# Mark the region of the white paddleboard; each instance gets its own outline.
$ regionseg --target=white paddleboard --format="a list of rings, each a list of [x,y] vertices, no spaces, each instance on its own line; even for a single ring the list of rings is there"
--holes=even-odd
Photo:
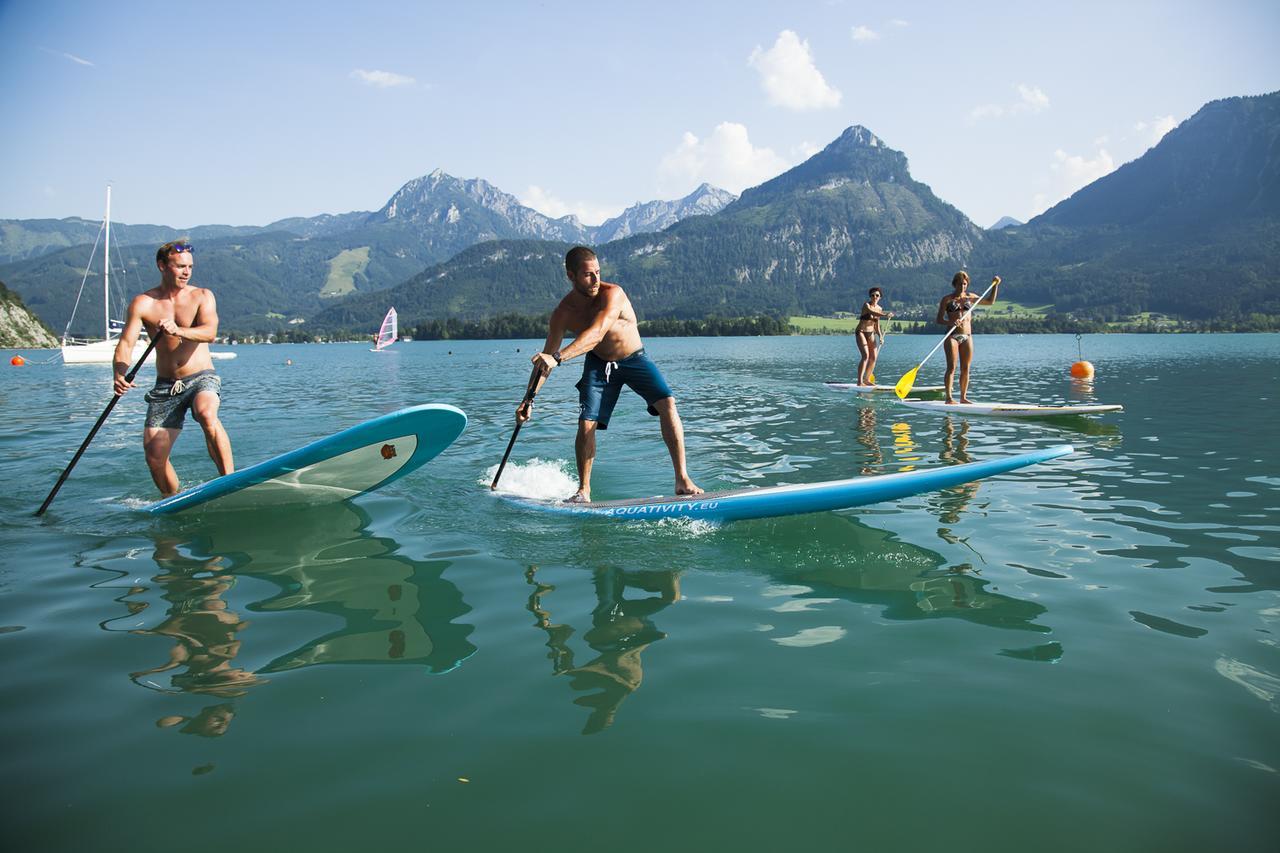
[[[897,401],[902,405],[915,408],[947,413],[987,416],[1016,417],[1055,417],[1094,414],[1122,411],[1123,407],[1117,404],[1044,405],[991,403],[979,402],[949,404],[940,400],[922,400],[908,398]]]
[[[832,390],[841,391],[850,391],[862,394],[894,392],[896,386],[879,384],[869,385],[861,385],[854,383],[832,382],[826,382],[825,385]],[[940,392],[945,390],[943,385],[925,386],[915,385],[912,390],[919,393]]]

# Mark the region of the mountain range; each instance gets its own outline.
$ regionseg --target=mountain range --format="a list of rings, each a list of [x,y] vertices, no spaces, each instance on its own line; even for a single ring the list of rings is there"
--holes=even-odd
[[[287,317],[304,319],[309,330],[371,330],[390,304],[397,306],[404,327],[433,318],[481,318],[503,313],[545,314],[565,290],[562,254],[572,242],[595,245],[607,279],[624,284],[642,318],[817,313],[854,310],[871,284],[883,286],[888,302],[927,318],[957,268],[968,268],[978,282],[997,272],[1005,279],[1007,297],[1080,317],[1104,319],[1150,310],[1196,320],[1280,315],[1280,93],[1210,102],[1141,157],[1094,182],[1025,224],[1005,223],[984,231],[910,175],[907,158],[864,127],[854,125],[807,161],[735,198],[705,185],[683,200],[634,206],[618,219],[587,230],[574,217],[546,218],[481,180],[462,181],[437,171],[404,185],[378,212],[276,222],[277,230],[213,232],[198,249],[198,277],[217,292],[224,328],[246,331],[280,327]],[[67,299],[52,297],[83,275],[83,245],[0,267],[0,276],[55,329]],[[146,256],[136,269],[145,280],[154,274]],[[24,221],[23,235],[39,231]]]
[[[685,217],[715,213],[737,196],[704,183],[681,200],[641,202],[597,226],[583,226],[576,217],[549,218],[481,179],[462,180],[438,170],[404,184],[379,211],[284,219],[262,227],[209,225],[184,230],[152,225],[112,224],[113,249],[112,268],[124,294],[153,284],[152,252],[157,244],[185,235],[197,244],[198,280],[216,291],[223,328],[270,332],[289,319],[307,318],[351,293],[383,290],[479,242],[517,238],[595,243],[618,236],[663,228]],[[0,281],[7,282],[46,323],[59,330],[68,323],[100,224],[76,218],[60,220],[0,220],[0,258],[21,258],[0,266]],[[90,284],[77,312],[73,333],[95,334],[92,318],[102,317],[100,289]],[[89,268],[87,282],[100,282],[101,257]]]
[[[982,238],[982,230],[910,176],[904,154],[890,149],[867,129],[855,125],[802,165],[748,191],[714,215],[689,217],[659,232],[640,234],[597,246],[606,278],[624,283],[633,301],[647,318],[753,314],[820,313],[849,309],[850,287],[870,277],[900,276],[967,257]],[[562,259],[566,244],[501,241],[477,245],[382,294],[358,294],[317,314],[316,327],[363,326],[381,304],[395,304],[403,317],[482,317],[502,310],[529,313],[546,312],[565,289]]]
[[[1280,183],[1280,93],[1211,102],[1141,157],[1086,187],[1028,223],[984,231],[909,175],[907,159],[865,128],[856,125],[801,165],[745,193],[713,216],[687,218],[661,231],[598,245],[605,279],[624,283],[641,318],[813,314],[855,310],[870,285],[881,285],[895,308],[927,322],[956,269],[968,268],[978,281],[997,272],[1005,278],[1007,297],[1082,319],[1113,320],[1152,310],[1192,320],[1243,320],[1255,315],[1280,317]],[[388,304],[396,304],[402,318],[484,317],[498,310],[545,313],[565,289],[560,260],[566,245],[501,240],[472,247],[381,294],[357,294],[313,317],[314,328],[369,328]]]

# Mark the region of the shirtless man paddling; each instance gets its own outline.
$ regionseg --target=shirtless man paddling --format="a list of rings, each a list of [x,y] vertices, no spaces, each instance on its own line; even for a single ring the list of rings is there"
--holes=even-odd
[[[580,400],[579,426],[575,446],[580,488],[570,501],[587,503],[590,499],[590,477],[596,451],[596,430],[605,429],[624,384],[646,399],[648,413],[660,417],[661,431],[673,464],[676,495],[694,495],[704,492],[690,479],[686,466],[683,428],[672,392],[654,362],[645,354],[632,305],[621,286],[601,281],[599,260],[591,249],[579,245],[567,253],[564,265],[573,290],[562,299],[550,317],[548,335],[542,352],[534,355],[531,361],[541,373],[540,385],[556,366],[580,355],[586,355],[582,377],[577,384]],[[519,406],[515,415],[521,424],[531,418],[532,402],[531,398]],[[567,332],[575,335],[573,342],[562,350],[560,346]]]
[[[218,417],[221,380],[214,372],[207,344],[215,340],[219,323],[213,292],[190,284],[193,267],[193,248],[188,242],[168,242],[158,249],[155,261],[162,277],[159,285],[133,298],[114,356],[114,392],[120,396],[135,386],[125,378],[130,368],[129,358],[143,326],[155,343],[157,378],[154,388],[146,394],[148,409],[143,436],[145,457],[153,479],[163,497],[178,493],[180,482],[170,462],[171,449],[181,431],[188,409],[202,427],[208,451],[221,476],[235,471],[230,441]]]

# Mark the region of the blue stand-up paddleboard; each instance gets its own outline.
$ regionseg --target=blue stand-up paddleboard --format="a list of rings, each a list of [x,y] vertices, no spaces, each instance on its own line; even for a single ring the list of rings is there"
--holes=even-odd
[[[448,447],[462,432],[468,420],[461,410],[446,404],[427,404],[406,408],[363,423],[290,452],[205,483],[145,507],[146,513],[171,514],[199,507],[210,509],[239,509],[281,505],[338,502],[379,488],[417,469]]]
[[[788,485],[708,493],[689,497],[662,497],[634,500],[581,503],[538,501],[514,498],[520,505],[561,514],[598,516],[626,520],[653,520],[683,518],[721,523],[732,521],[842,509],[898,499],[916,494],[947,488],[1065,456],[1074,450],[1070,445],[1060,445],[1018,455],[958,465],[810,484]]]

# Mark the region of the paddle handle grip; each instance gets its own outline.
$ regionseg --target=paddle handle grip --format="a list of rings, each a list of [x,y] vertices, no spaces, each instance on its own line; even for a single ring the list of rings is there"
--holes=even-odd
[[[121,397],[120,393],[114,395],[76,452],[68,465],[64,470],[51,491],[34,515],[41,516],[52,502],[73,469]],[[127,374],[125,378],[127,383],[132,381],[154,349],[159,338],[164,332],[158,331],[155,337],[151,339],[142,356]]]

